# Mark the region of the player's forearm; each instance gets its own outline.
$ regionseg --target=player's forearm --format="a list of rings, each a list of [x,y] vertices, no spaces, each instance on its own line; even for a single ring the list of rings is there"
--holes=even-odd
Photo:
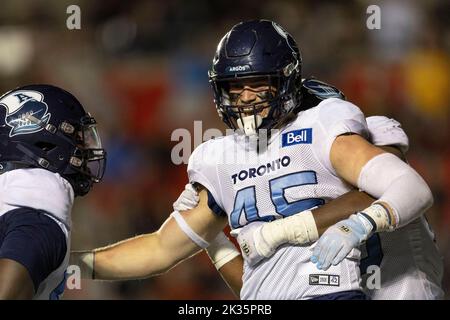
[[[134,279],[148,277],[166,272],[178,263],[200,251],[201,248],[188,237],[185,232],[181,229],[172,214],[163,224],[157,232],[143,235],[128,239],[104,248],[95,249],[94,270],[96,279],[108,279],[115,280]],[[206,229],[210,229],[223,228],[221,219],[219,226],[215,225],[216,220],[209,211],[201,211],[197,208],[185,214],[188,219],[185,222],[194,226],[199,230],[201,234],[207,234]],[[205,223],[199,226],[197,219],[199,214],[213,222]]]
[[[351,191],[342,196],[318,208],[311,211],[307,210],[283,219],[280,219],[263,225],[257,229],[248,241],[254,241],[255,246],[259,255],[267,257],[272,255],[275,249],[280,245],[284,243],[289,243],[299,245],[315,242],[326,229],[339,221],[347,218],[352,214],[369,206],[375,200],[363,192]],[[241,241],[244,241],[245,233],[240,234]],[[251,252],[247,257],[252,256]]]
[[[94,249],[94,259],[93,263],[95,279],[112,280],[122,280],[144,278],[163,273],[169,269],[176,263],[167,252],[160,250],[159,238],[158,233],[154,233],[137,236],[103,248]]]
[[[364,209],[371,205],[376,200],[364,192],[360,192],[356,190],[352,190],[336,199],[316,209],[312,210],[312,212],[317,228],[319,236],[325,232],[327,228],[344,219],[348,218],[351,214]]]
[[[224,265],[218,270],[224,280],[229,287],[233,292],[238,299],[240,297],[240,293],[242,286],[243,264],[243,260],[241,254]]]
[[[235,246],[223,232],[220,232],[205,250],[214,265],[221,275],[224,280],[236,296],[239,297],[242,285],[243,265],[243,260],[240,253]]]

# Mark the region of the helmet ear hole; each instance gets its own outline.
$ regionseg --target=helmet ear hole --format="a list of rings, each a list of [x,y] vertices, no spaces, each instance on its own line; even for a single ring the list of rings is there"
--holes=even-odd
[[[45,152],[48,152],[52,150],[57,146],[53,144],[48,142],[40,141],[35,143],[35,146],[39,148]]]

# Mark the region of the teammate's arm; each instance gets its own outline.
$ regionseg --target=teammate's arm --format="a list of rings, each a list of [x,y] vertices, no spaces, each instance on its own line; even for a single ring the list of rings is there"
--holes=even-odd
[[[93,270],[94,279],[115,280],[135,279],[148,277],[163,273],[185,259],[199,252],[201,248],[181,229],[175,218],[171,215],[156,232],[137,236],[106,247],[96,249],[87,255],[81,257],[82,262],[91,266]],[[200,200],[198,206],[191,210],[180,212],[185,222],[196,235],[206,242],[211,241],[227,225],[227,220],[214,214],[207,205],[207,194],[204,188],[199,194]]]
[[[355,212],[363,210],[372,204],[376,199],[364,192],[353,190],[324,205],[317,209],[309,211],[308,210],[286,218],[263,224],[260,233],[255,233],[256,237],[260,236],[266,239],[255,239],[256,249],[266,257],[271,255],[277,246],[287,242],[298,245],[316,241],[321,234],[330,226],[348,217]],[[404,160],[405,158],[402,152],[394,146],[384,146],[379,148],[393,154]],[[264,249],[264,243],[268,245]]]
[[[317,224],[319,236],[330,226],[341,220],[346,218],[355,212],[362,210],[367,207],[375,200],[365,193],[354,190],[349,192],[334,200],[312,211]],[[237,254],[217,269],[223,279],[238,298],[242,287],[243,265],[244,261],[242,255]],[[260,255],[256,252],[254,247],[241,248],[250,265],[254,264],[266,257]],[[213,255],[209,251],[225,250],[234,246],[228,239],[227,244],[222,240],[212,247],[206,249],[214,263]],[[261,226],[270,226],[272,222],[266,222]],[[283,221],[287,218],[279,220]],[[284,242],[288,242],[286,238]]]
[[[243,260],[241,255],[237,255],[237,256],[228,262],[219,269],[218,270],[221,276],[230,289],[231,289],[235,296],[239,298],[243,282],[242,283],[243,269]]]
[[[376,200],[364,192],[353,190],[318,208],[311,211],[313,217],[317,228],[318,236],[322,235],[326,229],[339,221],[349,217],[353,213],[363,210],[373,203]],[[237,297],[242,287],[243,260],[241,255],[236,255],[224,264],[217,268],[223,279],[232,290]],[[244,230],[238,237],[238,241],[244,253],[244,256],[250,264],[255,264],[265,257],[256,251],[254,244],[244,240],[245,236],[244,233],[247,232],[247,238],[254,237],[253,230]],[[184,191],[174,206],[185,207],[183,208],[196,205],[195,193],[190,185],[187,185],[186,191]],[[220,248],[230,248],[234,245],[224,237],[214,245],[206,250],[216,251]],[[382,146],[381,149],[394,154],[400,158],[405,159],[403,153],[397,148],[393,146]],[[283,243],[289,242],[289,234],[280,232],[280,243],[271,243],[270,247],[274,249]],[[288,227],[292,228],[292,222],[290,217],[283,219],[278,222]],[[274,222],[262,223],[260,227],[271,228]],[[304,213],[299,213],[299,218]],[[272,255],[268,253],[267,257]],[[296,244],[304,244],[302,243],[293,243]]]
[[[319,237],[332,225],[348,217],[355,212],[360,211],[366,208],[376,200],[366,193],[355,190],[352,190],[345,194],[312,211],[313,216],[316,224]]]
[[[320,236],[324,233],[326,229],[337,222],[349,217],[353,213],[363,210],[372,204],[376,199],[366,193],[355,190],[349,192],[312,211],[319,235]],[[401,150],[394,146],[379,146],[379,148],[387,152],[395,155],[404,161],[406,160],[405,156],[401,151]]]
[[[421,215],[425,210],[431,206],[433,199],[431,192],[427,184],[414,169],[398,158],[373,145],[359,135],[353,134],[338,136],[332,145],[330,155],[331,163],[339,176],[348,182],[378,199],[375,204],[381,204],[385,213],[381,213],[381,219],[372,216],[371,210],[365,213],[374,221],[370,221],[375,231],[383,231],[392,230],[400,226],[404,226]]]
[[[375,232],[391,231],[407,224],[421,215],[432,205],[433,198],[429,187],[416,171],[396,157],[376,147],[360,136],[355,134],[337,136],[331,147],[330,160],[332,165],[338,175],[351,184],[374,196],[377,200],[368,207],[331,227],[323,234],[317,243],[310,261],[317,263],[318,269],[327,269],[331,264],[336,265],[354,248],[358,246],[370,237]]]
[[[347,218],[354,213],[362,210],[371,205],[376,199],[363,192],[359,192],[355,190],[344,195],[322,207],[321,211],[312,211],[317,225],[319,235],[322,235],[327,228],[341,220]],[[376,146],[384,151],[392,154],[396,156],[400,159],[406,162],[406,158],[405,154],[408,148],[408,138],[405,132],[401,129],[401,125],[396,120],[380,116],[366,118],[371,137],[376,140]],[[337,205],[342,201],[342,205]],[[348,208],[351,210],[344,210]]]

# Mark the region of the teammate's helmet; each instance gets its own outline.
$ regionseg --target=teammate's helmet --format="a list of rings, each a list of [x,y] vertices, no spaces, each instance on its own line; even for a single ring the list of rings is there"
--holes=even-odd
[[[88,193],[93,184],[102,180],[106,163],[106,152],[102,147],[100,138],[97,132],[95,119],[88,113],[74,96],[65,90],[49,85],[28,85],[8,92],[0,97],[0,173],[17,168],[42,168],[59,174],[69,181],[73,188],[76,195],[81,196]]]
[[[214,99],[219,115],[226,125],[233,129],[243,126],[243,114],[253,113],[254,128],[257,130],[262,128],[269,129],[279,126],[282,120],[300,104],[301,72],[302,61],[300,52],[294,39],[276,23],[268,20],[256,20],[238,23],[222,38],[218,46],[209,75],[210,82],[214,92]],[[270,94],[266,94],[263,100],[255,103],[232,105],[230,94],[230,86],[237,82],[251,81],[253,78],[265,81],[270,89]],[[257,115],[263,108],[270,108],[268,114],[263,118],[258,119]]]

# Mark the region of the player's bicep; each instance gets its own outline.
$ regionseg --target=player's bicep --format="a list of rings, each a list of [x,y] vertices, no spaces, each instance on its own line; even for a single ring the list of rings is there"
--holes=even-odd
[[[212,241],[217,235],[220,232],[224,229],[227,224],[227,220],[226,216],[220,216],[215,213],[209,206],[208,201],[208,191],[204,188],[199,189],[199,202],[196,208],[180,212],[184,219],[196,234],[198,235],[208,242]]]
[[[191,240],[181,228],[172,215],[164,223],[157,232],[158,236],[157,238],[159,243],[157,247],[161,253],[161,256],[167,257],[168,261],[167,265],[172,265],[180,261],[193,255],[202,250],[195,242]]]
[[[371,205],[376,199],[366,193],[355,190],[353,190],[341,196],[314,210],[313,209],[313,214],[318,230],[319,235],[323,234],[328,227],[343,219],[348,218],[351,214],[364,209]],[[395,155],[404,161],[406,161],[405,157],[402,151],[395,146],[377,146],[384,151]]]
[[[355,186],[357,185],[360,173],[365,164],[374,157],[385,152],[381,149],[373,145],[362,137],[356,134],[352,134],[348,135],[341,135],[336,138],[331,146],[330,155],[330,161],[337,174],[346,181]]]

